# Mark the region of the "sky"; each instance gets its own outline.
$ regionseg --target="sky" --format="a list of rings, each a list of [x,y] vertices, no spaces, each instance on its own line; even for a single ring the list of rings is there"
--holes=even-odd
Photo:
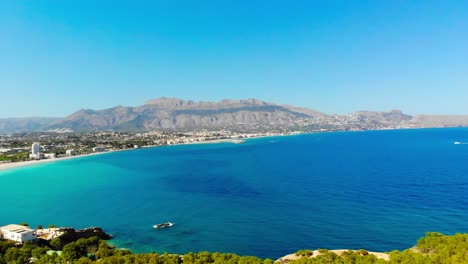
[[[63,117],[83,108],[102,109],[118,105],[137,106],[148,100],[159,97],[175,97],[198,101],[255,98],[276,103],[303,106],[329,113],[343,114],[359,110],[382,111],[400,109],[409,114],[468,114],[468,1],[344,0],[294,0],[263,0],[126,1],[0,0],[0,118],[39,116]]]

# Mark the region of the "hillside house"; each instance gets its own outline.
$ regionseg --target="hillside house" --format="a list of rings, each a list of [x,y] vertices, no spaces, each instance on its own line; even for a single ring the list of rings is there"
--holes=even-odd
[[[4,226],[0,227],[0,237],[7,240],[11,240],[16,242],[23,243],[27,241],[32,241],[36,239],[37,238],[35,230],[25,226],[14,224]]]

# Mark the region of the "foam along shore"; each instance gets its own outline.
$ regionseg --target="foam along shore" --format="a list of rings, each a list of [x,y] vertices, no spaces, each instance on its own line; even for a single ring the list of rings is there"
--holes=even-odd
[[[276,260],[275,262],[282,263],[287,263],[291,261],[297,260],[308,256],[304,256],[293,254],[289,254]],[[381,259],[388,261],[390,258],[389,254],[381,252],[376,252],[366,251],[369,255],[373,255],[378,258]],[[341,256],[344,252],[351,251],[352,251],[358,254],[359,250],[350,250],[340,249],[338,250],[327,250],[327,252],[331,252]],[[313,258],[318,256],[324,254],[318,250],[314,250],[312,251],[313,253],[307,258]]]
[[[71,156],[56,158],[46,159],[36,160],[22,161],[16,162],[0,163],[0,171],[20,167],[36,165],[45,163],[49,163],[59,161],[90,156],[102,154],[111,152],[113,151],[108,151],[104,152],[100,152],[87,154]]]

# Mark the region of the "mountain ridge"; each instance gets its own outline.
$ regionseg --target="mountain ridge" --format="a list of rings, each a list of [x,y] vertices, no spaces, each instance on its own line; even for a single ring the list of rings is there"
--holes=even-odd
[[[82,109],[62,119],[50,124],[50,128],[69,128],[75,130],[151,130],[180,130],[238,128],[243,127],[247,130],[251,129],[266,129],[270,127],[276,127],[293,125],[297,119],[308,119],[321,116],[326,116],[326,114],[314,110],[270,103],[256,99],[236,100],[225,99],[215,102],[184,100],[176,98],[161,97],[147,101],[142,106],[130,107],[119,106],[100,110]]]
[[[179,131],[202,130],[216,130],[225,129],[237,131],[300,130],[306,131],[327,130],[357,130],[426,127],[468,126],[468,116],[442,115],[417,115],[413,116],[405,114],[400,110],[393,110],[385,112],[371,111],[358,111],[345,115],[331,115],[309,108],[272,103],[252,98],[239,100],[225,99],[218,101],[197,101],[187,100],[171,97],[162,97],[146,101],[142,106],[124,106],[120,105],[110,108],[98,110],[90,109],[81,109],[63,118],[32,118],[0,119],[0,133],[24,132],[56,130],[75,131],[103,131],[107,130],[122,131],[142,131],[165,130]]]

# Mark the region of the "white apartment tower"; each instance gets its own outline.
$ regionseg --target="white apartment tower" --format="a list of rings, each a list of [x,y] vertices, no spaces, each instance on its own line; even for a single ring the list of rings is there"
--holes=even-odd
[[[31,153],[30,157],[36,159],[40,159],[41,155],[40,157],[40,144],[38,143],[33,143],[31,149]]]

